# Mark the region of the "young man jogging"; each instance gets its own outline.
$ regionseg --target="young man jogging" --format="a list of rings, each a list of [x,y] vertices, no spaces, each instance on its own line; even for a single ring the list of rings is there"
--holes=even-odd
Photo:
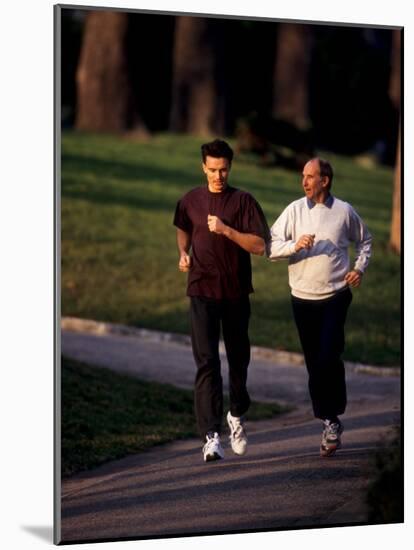
[[[351,205],[334,197],[330,192],[334,171],[329,163],[319,158],[313,158],[303,168],[302,183],[305,196],[291,203],[271,227],[271,241],[268,253],[271,260],[289,258],[289,284],[291,288],[293,313],[303,350],[309,378],[309,389],[315,417],[323,420],[323,429],[320,456],[332,456],[341,445],[342,424],[338,417],[345,412],[347,397],[344,365],[341,356],[344,350],[344,327],[348,308],[352,300],[351,287],[358,287],[370,259],[372,238],[366,227]],[[351,242],[355,243],[356,255],[354,266],[350,269],[348,251]]]
[[[179,253],[179,269],[183,272],[188,272],[187,294],[190,298],[190,312],[192,347],[197,369],[195,383],[195,409],[198,427],[204,444],[203,449],[204,460],[209,461],[223,458],[224,454],[220,439],[223,410],[223,392],[219,353],[220,326],[222,330],[229,368],[229,388],[230,408],[226,417],[230,428],[230,439],[233,452],[242,456],[246,451],[247,439],[243,424],[243,417],[249,408],[250,400],[246,386],[248,365],[250,360],[250,344],[248,334],[250,311],[249,293],[253,292],[252,283],[250,253],[263,255],[268,237],[268,229],[262,210],[254,198],[248,193],[229,186],[228,181],[233,158],[233,151],[225,141],[216,140],[201,146],[202,168],[208,184],[189,191],[177,204],[173,225],[177,226],[177,242]]]

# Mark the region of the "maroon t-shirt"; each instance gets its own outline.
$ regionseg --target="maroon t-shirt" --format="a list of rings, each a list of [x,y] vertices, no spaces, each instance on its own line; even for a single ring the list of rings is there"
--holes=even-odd
[[[222,193],[213,193],[209,191],[207,185],[190,190],[177,204],[173,223],[178,228],[190,234],[192,251],[192,266],[188,275],[187,295],[209,297],[217,299],[236,299],[253,292],[250,254],[225,236],[210,232],[207,222],[208,214],[214,215],[221,219],[223,223],[242,233],[248,233],[257,235],[268,241],[269,235],[269,229],[260,205],[249,193],[227,186]]]

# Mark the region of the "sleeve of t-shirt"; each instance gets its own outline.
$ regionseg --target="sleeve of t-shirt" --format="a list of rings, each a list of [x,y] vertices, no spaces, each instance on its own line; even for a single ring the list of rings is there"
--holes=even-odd
[[[192,224],[190,219],[189,219],[185,204],[185,202],[182,198],[181,200],[177,202],[176,208],[173,221],[173,225],[186,232],[189,233],[192,231]]]
[[[264,239],[266,243],[270,240],[270,231],[265,217],[261,207],[257,201],[250,195],[246,195],[246,198],[242,214],[242,232],[256,235]]]

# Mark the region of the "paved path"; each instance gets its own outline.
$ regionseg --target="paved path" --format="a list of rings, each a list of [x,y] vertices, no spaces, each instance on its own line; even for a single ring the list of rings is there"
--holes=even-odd
[[[125,327],[104,323],[86,322],[75,319],[64,319],[63,326],[61,348],[62,354],[81,361],[110,368],[116,371],[138,376],[142,379],[170,383],[182,388],[193,389],[195,369],[189,338],[184,336],[160,333],[155,331],[134,331]],[[262,348],[252,348],[252,359],[249,369],[248,387],[253,399],[278,401],[282,403],[297,404],[309,403],[307,387],[307,376],[303,361],[302,355],[277,352]],[[392,372],[399,372],[398,369],[387,369],[347,364],[347,379],[349,396],[354,400],[376,400],[399,395],[399,376],[388,376]],[[226,372],[227,366],[225,355],[221,353],[224,389],[228,389]],[[381,377],[378,373],[386,373]]]
[[[249,386],[252,397],[257,400],[275,400],[297,404],[297,410],[275,419],[248,424],[249,450],[243,458],[233,455],[224,435],[226,460],[207,464],[202,462],[200,442],[196,439],[169,444],[107,464],[90,472],[78,474],[62,483],[62,541],[71,541],[122,538],[138,538],[203,533],[240,532],[252,530],[367,523],[367,512],[364,502],[367,485],[371,477],[375,450],[389,437],[392,426],[399,423],[400,380],[398,376],[381,376],[363,373],[360,368],[348,365],[349,406],[345,418],[344,448],[333,458],[321,459],[318,455],[321,425],[313,419],[307,395],[305,369],[296,356],[286,356],[285,364],[275,363],[271,353],[256,349],[250,368]],[[64,330],[62,336],[62,353],[68,356],[136,375],[143,378],[175,383],[183,387],[192,387],[194,371],[191,349],[186,343],[159,337],[155,334],[124,336],[103,331],[74,332]]]

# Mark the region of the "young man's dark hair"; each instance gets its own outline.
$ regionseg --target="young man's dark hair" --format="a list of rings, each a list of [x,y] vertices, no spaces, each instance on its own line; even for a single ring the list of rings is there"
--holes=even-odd
[[[206,143],[201,146],[201,151],[202,159],[205,164],[206,160],[206,157],[209,156],[216,158],[224,158],[228,159],[229,163],[231,164],[234,155],[233,151],[226,141],[216,139],[213,142]]]

